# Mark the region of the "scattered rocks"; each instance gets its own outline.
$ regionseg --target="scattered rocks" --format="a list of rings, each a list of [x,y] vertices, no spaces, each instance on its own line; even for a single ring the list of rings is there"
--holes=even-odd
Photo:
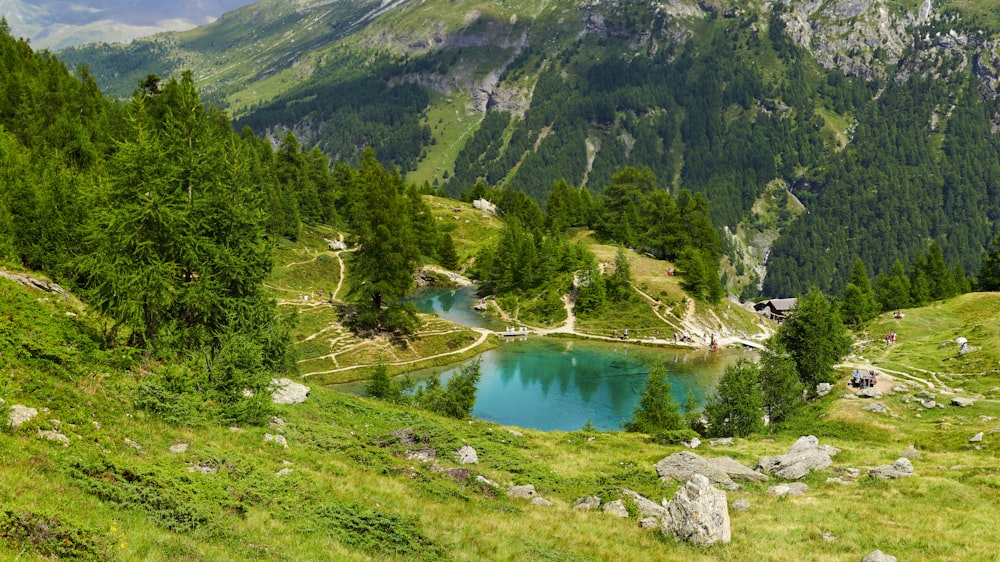
[[[433,448],[420,448],[422,449],[411,450],[407,450],[404,454],[405,459],[425,463],[431,462],[436,459],[436,450]]]
[[[458,462],[462,464],[478,464],[478,458],[476,450],[472,446],[465,445],[456,451]]]
[[[734,490],[740,488],[736,481],[753,482],[767,481],[767,476],[747,467],[728,457],[708,458],[700,456],[692,452],[683,451],[669,456],[656,463],[655,468],[662,481],[671,478],[681,482],[688,482],[694,474],[700,474],[707,477],[710,481],[725,489]]]
[[[544,497],[537,496],[532,499],[532,504],[537,506],[548,507],[554,505],[550,501],[543,498]]]
[[[856,394],[852,393],[843,393],[845,394],[841,394],[840,398],[843,399],[857,399],[858,397]]]
[[[722,438],[716,439],[709,441],[709,446],[731,446],[734,444],[734,440],[731,436],[726,438]]]
[[[624,501],[620,499],[619,500],[615,500],[604,503],[601,507],[602,512],[621,518],[628,518],[629,514]]]
[[[803,436],[796,441],[785,455],[766,457],[762,457],[755,468],[763,472],[775,475],[788,480],[797,480],[802,478],[812,471],[824,469],[832,464],[832,457],[840,451],[832,446],[819,446],[816,436]]]
[[[70,442],[69,437],[54,430],[39,430],[38,435],[40,438],[61,443],[64,446],[69,446]]]
[[[178,443],[169,447],[169,451],[172,453],[182,453],[186,452],[189,446],[187,443]]]
[[[631,499],[635,504],[640,516],[645,517],[655,517],[659,518],[665,516],[667,512],[666,508],[632,490],[625,488],[621,489],[622,494]]]
[[[921,390],[914,395],[916,399],[925,400],[933,400],[937,397],[926,390]]]
[[[279,470],[276,474],[276,476],[281,477],[289,475],[293,473],[294,469],[286,467]]]
[[[188,472],[193,473],[209,474],[213,474],[217,473],[219,469],[216,467],[203,462],[196,465],[188,467]]]
[[[902,457],[891,464],[875,467],[869,470],[869,475],[871,478],[884,479],[892,479],[912,476],[914,471],[913,466],[909,459]]]
[[[906,449],[901,452],[901,456],[913,460],[918,460],[922,458],[922,454],[911,445],[908,449]]]
[[[573,510],[582,510],[587,511],[600,508],[602,499],[596,496],[591,496],[578,499],[573,506]]]
[[[875,550],[864,557],[860,562],[897,562],[897,557],[889,555],[885,553],[880,550]]]
[[[35,408],[28,407],[23,405],[15,404],[10,407],[8,414],[8,423],[12,429],[16,429],[28,421],[37,416],[38,412]]]
[[[974,443],[978,442],[982,442],[982,441],[984,437],[984,432],[979,432],[969,439],[969,442]]]
[[[904,385],[896,385],[891,389],[896,393],[902,393],[907,392],[910,390],[908,386]]]
[[[138,452],[143,452],[144,449],[142,445],[128,438],[125,438],[123,443],[132,448]]]
[[[271,416],[269,423],[269,428],[283,433],[286,423],[282,418],[275,416]]]
[[[677,493],[667,507],[669,516],[663,518],[661,528],[663,533],[671,535],[678,539],[702,546],[709,546],[719,542],[728,543],[731,539],[731,530],[725,491],[714,488],[708,478],[700,474],[694,474],[691,478]]]
[[[958,397],[953,397],[951,400],[951,405],[959,407],[969,407],[975,405],[975,400],[970,398]]]
[[[263,439],[265,444],[271,442],[284,448],[287,448],[288,446],[286,438],[282,435],[276,435],[265,433]]]
[[[879,399],[883,398],[882,392],[877,389],[873,387],[861,389],[857,394],[858,397],[863,398]]]
[[[802,495],[809,487],[805,483],[797,482],[785,483],[769,487],[767,491],[768,495],[776,496],[793,495]]]
[[[688,441],[682,441],[681,444],[688,448],[692,449],[696,449],[701,445],[701,441],[698,437],[694,437]]]
[[[286,378],[272,379],[273,392],[272,390],[272,399],[275,404],[297,404],[305,401],[310,390],[308,386],[298,383]]]
[[[509,497],[527,499],[533,499],[537,494],[534,486],[529,484],[530,485],[521,485],[509,487],[506,492]]]
[[[748,501],[744,499],[734,500],[731,504],[731,508],[735,511],[741,512],[745,511],[749,509],[750,505]]]
[[[390,435],[390,437],[396,440],[400,444],[406,446],[416,445],[420,440],[411,428],[402,428],[393,431]]]
[[[864,411],[880,414],[890,414],[891,412],[888,407],[884,404],[880,402],[876,402],[865,406],[861,409]]]
[[[817,384],[815,390],[818,397],[823,397],[830,393],[833,387],[831,383],[822,382]]]

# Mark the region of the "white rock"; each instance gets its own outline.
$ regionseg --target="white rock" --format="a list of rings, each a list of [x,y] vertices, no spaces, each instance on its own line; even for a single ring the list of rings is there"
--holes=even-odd
[[[979,432],[969,439],[969,442],[980,442],[982,441],[984,436],[984,432]]]
[[[264,443],[272,442],[284,448],[289,447],[286,438],[282,435],[274,435],[266,433],[264,435]]]
[[[669,517],[664,518],[661,527],[662,531],[678,539],[702,546],[709,546],[718,542],[727,543],[731,540],[731,532],[727,501],[725,492],[714,488],[708,478],[700,474],[695,474],[677,493],[668,506]]]
[[[476,450],[470,446],[466,445],[455,451],[458,458],[458,462],[462,464],[478,464],[478,458]]]
[[[802,495],[808,488],[807,484],[799,482],[792,482],[769,487],[767,491],[768,495],[778,496],[789,495]]]
[[[15,404],[10,407],[8,414],[8,424],[14,429],[16,429],[28,421],[37,416],[38,412],[35,408],[31,408],[23,405]]]
[[[885,553],[880,550],[875,550],[864,557],[860,562],[897,562],[897,558],[893,556],[889,555]]]
[[[961,407],[969,407],[975,405],[975,400],[970,398],[955,397],[951,399],[951,405]]]
[[[909,459],[902,457],[890,465],[884,465],[870,469],[869,474],[870,478],[887,479],[892,479],[912,476],[914,471],[912,464]]]
[[[607,502],[601,506],[602,511],[611,515],[622,518],[628,518],[629,514],[624,502],[625,501],[619,499]]]
[[[594,496],[582,498],[578,499],[572,508],[575,510],[582,510],[587,511],[597,509],[601,506],[601,498]]]
[[[294,469],[285,467],[279,470],[276,474],[276,476],[281,477],[288,475],[294,472]]]
[[[64,446],[69,446],[70,440],[67,436],[53,430],[38,430],[38,436],[44,439],[61,443]]]
[[[182,453],[186,452],[189,446],[187,443],[178,443],[173,445],[168,449],[172,453]]]
[[[532,504],[535,505],[544,507],[553,506],[552,502],[545,499],[540,496],[537,496],[532,499]]]
[[[273,392],[272,390],[272,399],[275,404],[297,404],[305,401],[310,390],[308,386],[298,383],[286,378],[272,379]]]
[[[533,485],[521,485],[509,487],[506,492],[509,497],[528,499],[534,498],[537,494]]]

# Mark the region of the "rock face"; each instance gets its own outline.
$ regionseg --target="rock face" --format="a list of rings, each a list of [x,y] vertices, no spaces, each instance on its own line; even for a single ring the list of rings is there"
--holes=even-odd
[[[840,451],[836,448],[828,446],[819,446],[816,436],[805,436],[798,439],[785,455],[766,457],[761,458],[756,467],[758,470],[790,480],[797,480],[802,478],[812,471],[824,469],[832,464],[831,457]]]
[[[297,404],[305,401],[310,390],[308,386],[298,383],[286,378],[281,378],[272,380],[273,389],[272,394],[272,399],[275,404]]]
[[[663,519],[661,528],[663,533],[700,546],[710,546],[718,542],[727,543],[731,540],[731,532],[726,495],[724,491],[714,488],[708,478],[700,474],[695,474],[677,493],[667,508],[669,516]]]
[[[473,447],[466,445],[457,450],[456,453],[458,458],[458,462],[462,464],[478,464],[478,459],[477,452]]]
[[[39,413],[36,409],[21,405],[14,405],[10,407],[8,414],[8,422],[12,429],[16,429],[28,421],[34,418]]]
[[[913,466],[909,459],[903,457],[898,459],[890,465],[884,465],[872,468],[868,471],[871,478],[886,479],[892,479],[912,476],[914,471]]]
[[[655,468],[662,481],[671,478],[681,482],[687,482],[694,474],[700,474],[706,477],[712,482],[725,489],[734,490],[740,488],[736,481],[753,482],[767,481],[767,476],[749,468],[728,457],[710,458],[702,457],[692,452],[683,451],[669,456],[656,463]]]
[[[885,553],[880,550],[875,550],[864,557],[860,562],[897,562],[897,557],[889,555]]]

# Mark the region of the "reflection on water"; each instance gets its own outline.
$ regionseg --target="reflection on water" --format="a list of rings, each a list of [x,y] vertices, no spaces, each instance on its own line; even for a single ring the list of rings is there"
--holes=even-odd
[[[701,404],[715,387],[726,366],[745,352],[695,352],[667,351],[621,343],[599,343],[565,339],[533,337],[520,341],[510,341],[481,355],[483,372],[473,416],[502,424],[549,430],[578,430],[590,420],[598,429],[619,430],[623,421],[629,418],[643,390],[649,367],[656,360],[666,364],[674,398],[682,405],[689,390]],[[461,364],[445,369],[418,371],[408,375],[416,381],[436,373],[445,381],[460,368]],[[364,384],[342,385],[346,391],[361,392]]]

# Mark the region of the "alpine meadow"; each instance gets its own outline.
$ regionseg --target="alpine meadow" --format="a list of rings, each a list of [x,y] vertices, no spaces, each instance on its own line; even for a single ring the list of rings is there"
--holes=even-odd
[[[227,0],[154,9],[88,1],[60,13],[47,1],[0,3],[0,430],[0,560],[202,560],[793,561],[996,560],[1000,437],[1000,25],[995,7],[982,1],[790,0],[547,1],[265,0],[249,5]],[[189,28],[116,43],[86,41],[167,28]]]

